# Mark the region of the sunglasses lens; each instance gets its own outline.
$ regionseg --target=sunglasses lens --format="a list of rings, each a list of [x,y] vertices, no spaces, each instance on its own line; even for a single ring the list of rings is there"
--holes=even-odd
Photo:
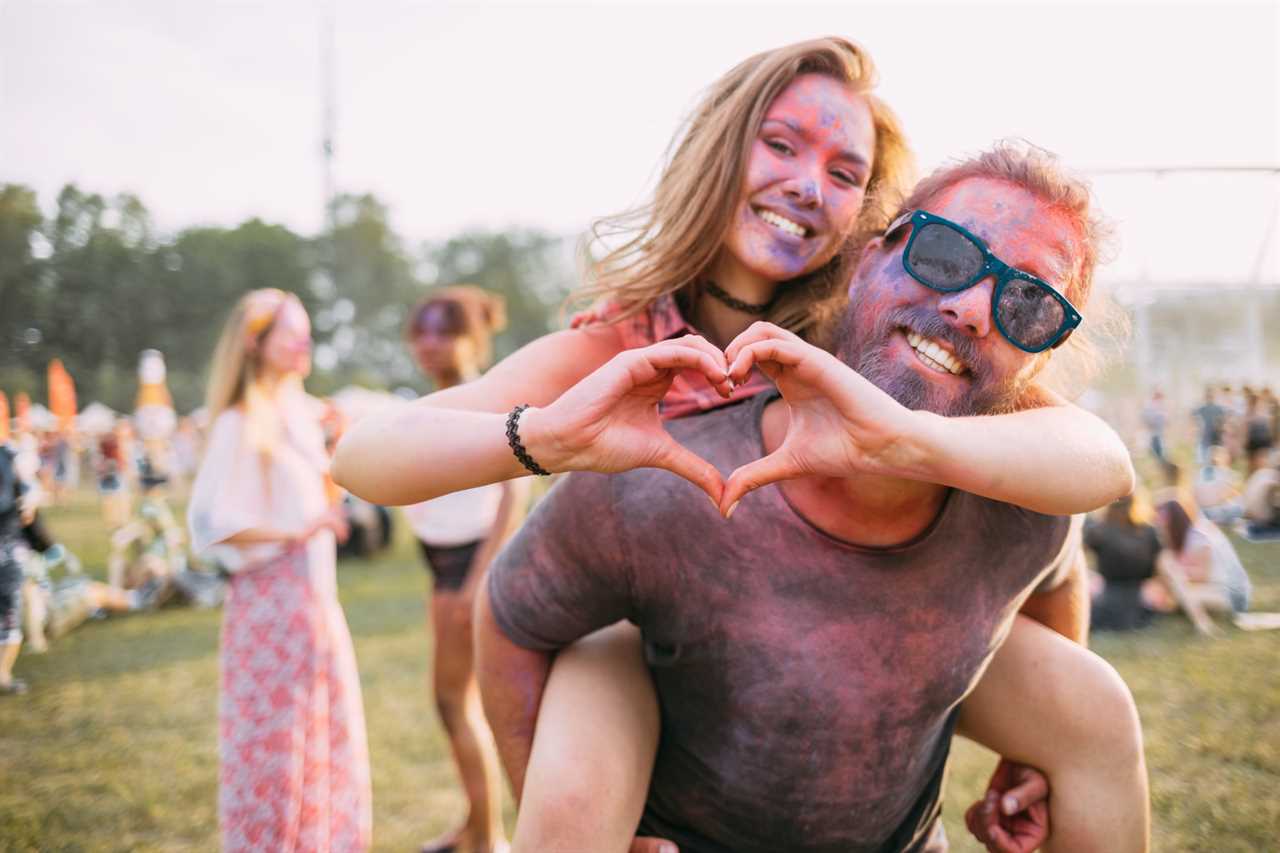
[[[1065,309],[1052,293],[1043,286],[1026,279],[1015,277],[1008,281],[1001,294],[996,311],[1001,324],[1011,338],[1019,345],[1037,351],[1051,341],[1062,327],[1065,319]]]
[[[919,228],[911,247],[907,260],[914,274],[922,278],[932,287],[944,290],[958,289],[970,283],[982,268],[984,259],[981,250],[969,239],[954,229],[940,223],[929,223]]]

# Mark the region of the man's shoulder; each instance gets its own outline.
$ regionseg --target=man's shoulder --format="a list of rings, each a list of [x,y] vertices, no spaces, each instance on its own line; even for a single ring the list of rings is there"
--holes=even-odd
[[[1037,560],[1041,555],[1051,560],[1082,539],[1086,515],[1049,515],[1009,503],[988,498],[966,492],[960,492],[959,512],[968,516],[964,521],[977,526],[981,533],[976,542],[977,547],[1015,546]]]

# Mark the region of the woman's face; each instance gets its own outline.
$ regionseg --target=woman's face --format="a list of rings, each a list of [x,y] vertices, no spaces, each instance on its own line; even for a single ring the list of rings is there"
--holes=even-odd
[[[814,271],[829,261],[852,233],[862,206],[874,158],[876,138],[872,114],[866,99],[830,76],[806,73],[796,78],[772,102],[749,153],[742,196],[724,245],[730,257],[749,272],[770,281],[785,281]]]
[[[414,357],[423,373],[434,379],[449,376],[455,376],[467,372],[473,358],[472,351],[473,347],[470,339],[463,335],[456,334],[454,324],[445,306],[435,303],[424,309],[415,326],[410,346]]]
[[[265,372],[278,376],[294,374],[304,377],[309,374],[311,367],[311,329],[308,315],[300,303],[290,298],[282,306],[270,330],[259,344],[261,363]]]

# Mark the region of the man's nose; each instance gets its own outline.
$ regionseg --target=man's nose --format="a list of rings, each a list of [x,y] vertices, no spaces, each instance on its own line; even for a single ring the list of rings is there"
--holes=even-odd
[[[951,327],[966,334],[980,338],[984,337],[990,332],[991,322],[992,290],[995,285],[995,276],[988,276],[974,285],[964,290],[943,294],[938,303],[938,310]]]
[[[784,188],[785,195],[794,203],[802,207],[817,208],[822,205],[823,199],[818,181],[808,176],[794,178],[787,182]]]

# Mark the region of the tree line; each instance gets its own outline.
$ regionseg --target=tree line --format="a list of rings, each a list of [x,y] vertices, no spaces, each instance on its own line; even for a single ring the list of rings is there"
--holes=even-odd
[[[75,380],[81,405],[97,399],[122,412],[133,410],[138,355],[150,347],[164,352],[175,406],[183,413],[201,404],[210,355],[224,319],[242,292],[271,285],[298,294],[312,316],[316,347],[312,389],[325,394],[354,381],[372,387],[424,387],[404,348],[402,331],[406,310],[432,286],[469,281],[505,295],[511,324],[495,343],[499,357],[559,324],[558,312],[575,279],[571,240],[537,230],[473,231],[411,247],[390,227],[388,209],[370,194],[343,194],[334,200],[330,228],[316,237],[297,234],[285,226],[252,218],[233,227],[197,226],[169,234],[158,233],[142,200],[131,194],[106,196],[66,185],[47,216],[33,190],[20,184],[0,184],[0,390],[46,399],[45,368],[51,358],[61,358]]]

